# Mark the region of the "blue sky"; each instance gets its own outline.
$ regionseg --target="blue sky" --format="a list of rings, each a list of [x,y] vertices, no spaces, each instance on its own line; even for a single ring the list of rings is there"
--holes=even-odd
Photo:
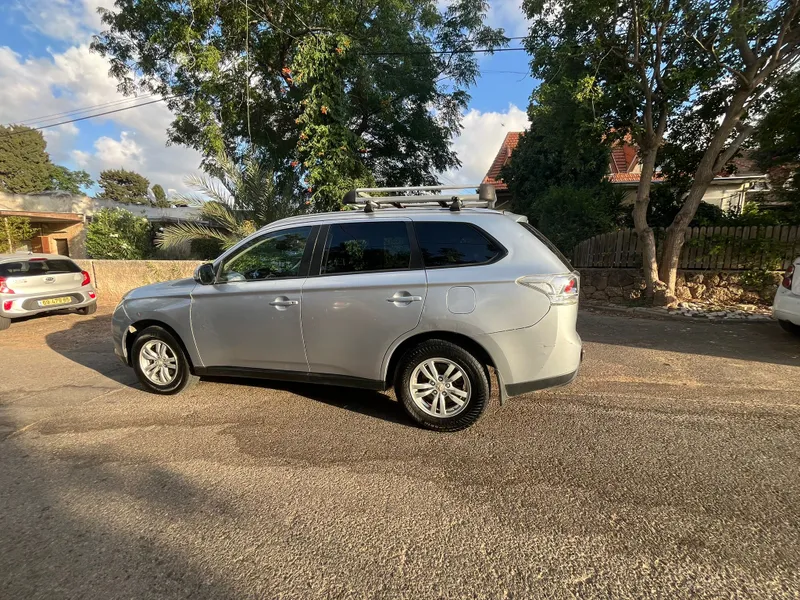
[[[31,119],[124,99],[116,90],[116,81],[108,76],[108,63],[88,50],[92,34],[102,28],[96,8],[112,6],[114,0],[5,0],[0,6],[0,123],[22,122]],[[197,170],[200,156],[188,148],[166,145],[166,129],[172,119],[169,111],[159,103],[107,116],[44,130],[53,162],[75,168],[84,168],[96,179],[102,169],[123,167],[136,170],[167,189],[184,190],[183,177]],[[527,75],[529,57],[523,52],[505,52],[480,58],[482,73],[477,85],[470,90],[472,98],[464,119],[464,131],[453,143],[463,164],[461,169],[443,174],[443,180],[460,182],[477,182],[488,168],[506,132],[522,129],[527,121],[525,110],[535,82]],[[490,4],[489,21],[492,26],[504,27],[509,37],[526,34],[526,23],[519,7],[520,0],[499,0]],[[54,122],[64,118],[55,117],[35,124]],[[511,46],[520,46],[520,40],[512,40]]]

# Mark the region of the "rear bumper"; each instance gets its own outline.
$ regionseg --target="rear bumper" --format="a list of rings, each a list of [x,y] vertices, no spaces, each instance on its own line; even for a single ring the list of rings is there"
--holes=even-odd
[[[773,315],[776,320],[788,321],[796,325],[800,326],[800,296],[780,286],[774,299],[773,308]]]
[[[13,319],[61,310],[81,308],[92,305],[97,303],[96,292],[92,289],[82,289],[58,294],[41,295],[37,296],[11,294],[0,296],[0,316]],[[68,296],[73,297],[71,304],[38,307],[38,301],[56,297],[65,297]],[[12,302],[10,310],[4,310],[4,304],[8,301]],[[89,296],[90,292],[96,295],[94,299]]]

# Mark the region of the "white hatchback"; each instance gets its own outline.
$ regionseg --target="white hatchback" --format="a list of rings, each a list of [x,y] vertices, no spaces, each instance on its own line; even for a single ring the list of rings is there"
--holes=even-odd
[[[773,315],[783,329],[800,337],[800,275],[797,274],[800,269],[800,257],[798,257],[785,273],[782,281],[777,290],[773,305]]]

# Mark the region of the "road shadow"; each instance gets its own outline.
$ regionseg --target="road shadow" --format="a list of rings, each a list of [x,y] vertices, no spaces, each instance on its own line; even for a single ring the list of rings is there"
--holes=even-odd
[[[578,320],[578,331],[583,341],[613,345],[719,357],[794,366],[800,366],[800,339],[785,332],[775,323],[710,322],[656,319],[615,315],[581,309]]]
[[[76,321],[70,328],[46,334],[46,342],[49,348],[72,361],[126,386],[142,389],[133,370],[121,363],[114,353],[111,337],[111,315],[100,315],[94,318]],[[204,377],[200,380],[251,386],[255,388],[282,390],[335,407],[394,423],[411,426],[400,404],[389,395],[374,391],[334,386],[243,378]]]
[[[237,518],[227,495],[212,488],[200,488],[176,472],[154,463],[134,464],[110,453],[109,448],[90,450],[78,449],[20,435],[0,440],[0,560],[0,596],[7,598],[47,599],[54,598],[82,598],[104,600],[110,598],[238,598],[241,594],[220,568],[211,568],[199,561],[191,537],[169,535],[169,527],[176,523],[188,530],[201,514],[215,515],[224,520]]]

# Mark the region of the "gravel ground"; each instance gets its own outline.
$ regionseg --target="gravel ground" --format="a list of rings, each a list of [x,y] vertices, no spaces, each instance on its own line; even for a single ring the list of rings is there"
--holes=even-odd
[[[135,387],[132,371],[116,363],[111,350],[107,309],[93,316],[61,315],[15,323],[0,339],[0,598],[411,598],[799,598],[800,594],[800,343],[771,324],[686,323],[584,313],[579,325],[588,353],[579,379],[570,386],[495,403],[475,427],[456,434],[435,434],[412,427],[391,395],[321,387],[210,380],[177,397],[154,397]]]

